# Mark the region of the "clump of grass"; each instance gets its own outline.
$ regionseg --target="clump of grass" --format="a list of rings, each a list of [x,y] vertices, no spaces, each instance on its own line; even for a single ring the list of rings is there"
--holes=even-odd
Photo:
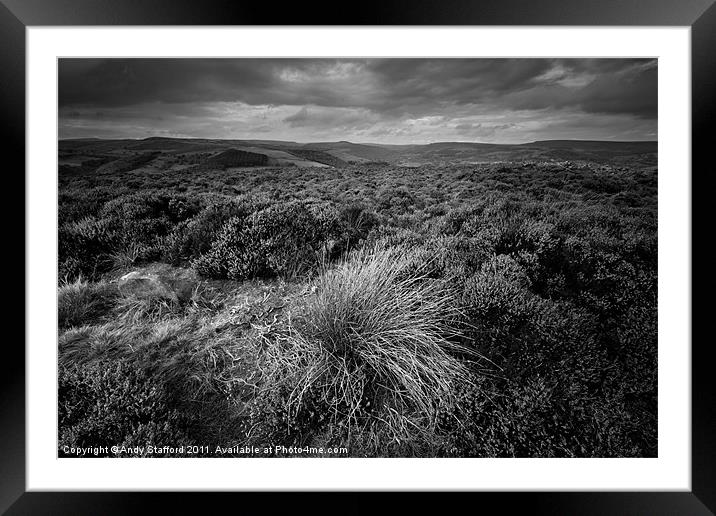
[[[119,318],[129,324],[136,324],[143,320],[160,321],[165,318],[181,315],[182,311],[182,307],[178,300],[157,296],[151,296],[139,297],[130,295],[121,297],[118,301],[116,310]]]
[[[335,268],[323,272],[316,280],[313,291],[295,312],[287,327],[271,340],[267,339],[266,354],[269,371],[264,384],[269,391],[283,390],[288,418],[299,418],[302,411],[307,411],[342,427],[379,428],[381,432],[389,431],[396,440],[431,434],[439,407],[452,404],[455,383],[470,382],[465,363],[456,357],[456,352],[466,352],[451,340],[457,333],[457,314],[453,293],[445,282],[427,277],[424,268],[416,264],[414,253],[401,248],[357,250]]]
[[[58,290],[58,324],[61,329],[93,323],[103,314],[107,312],[113,305],[118,295],[117,288],[105,282],[91,283],[79,276],[75,281],[62,284]]]
[[[138,260],[142,251],[142,246],[136,243],[131,243],[117,250],[110,254],[110,259],[112,263],[112,268],[115,270],[123,270],[132,267]]]
[[[177,297],[168,297],[159,293],[150,293],[140,296],[129,294],[118,297],[114,312],[118,319],[130,324],[136,324],[142,321],[153,321],[158,322],[168,317],[187,317],[192,314],[203,313],[217,313],[224,307],[225,297],[208,289],[204,285],[197,284],[193,289],[188,299],[181,299]]]

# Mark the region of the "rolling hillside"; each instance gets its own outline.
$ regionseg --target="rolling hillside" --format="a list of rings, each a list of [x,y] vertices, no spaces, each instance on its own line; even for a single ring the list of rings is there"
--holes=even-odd
[[[345,141],[308,143],[256,140],[218,140],[165,138],[153,137],[140,140],[112,140],[90,139],[63,140],[59,141],[59,165],[63,172],[100,172],[117,169],[152,167],[161,169],[180,170],[189,166],[213,168],[268,166],[325,167],[341,168],[353,164],[384,163],[401,166],[417,166],[431,164],[463,164],[508,161],[590,161],[617,166],[657,166],[657,141],[627,142],[563,140],[539,141],[521,144],[492,144],[465,142],[443,142],[420,145],[389,145],[354,143]]]

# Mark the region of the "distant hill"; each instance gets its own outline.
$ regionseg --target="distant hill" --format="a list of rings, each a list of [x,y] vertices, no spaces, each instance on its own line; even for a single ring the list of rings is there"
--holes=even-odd
[[[124,157],[99,166],[96,170],[97,173],[118,173],[133,170],[144,167],[150,163],[159,156],[159,152],[144,152],[136,154],[131,154]]]
[[[100,167],[103,171],[124,170],[134,165],[145,166],[153,157],[152,166],[180,169],[187,166],[198,165],[218,168],[256,166],[344,167],[351,164],[384,163],[395,165],[416,166],[428,164],[462,164],[505,161],[590,161],[619,166],[657,166],[657,141],[636,142],[569,140],[549,140],[518,144],[495,144],[468,142],[440,142],[417,145],[398,145],[354,143],[348,141],[304,143],[267,140],[229,140],[152,137],[139,140],[72,139],[59,141],[59,161],[64,170],[86,170],[84,163],[106,163]]]
[[[214,155],[207,159],[204,163],[207,167],[214,167],[223,169],[231,167],[262,166],[267,166],[269,163],[269,158],[264,154],[257,153],[240,150],[234,148],[230,148]]]

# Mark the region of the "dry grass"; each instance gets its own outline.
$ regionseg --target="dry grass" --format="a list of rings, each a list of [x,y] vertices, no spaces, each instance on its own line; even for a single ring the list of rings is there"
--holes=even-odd
[[[121,295],[115,287],[111,305],[105,307],[106,317],[92,322],[83,315],[77,318],[82,323],[59,333],[59,360],[61,365],[85,364],[100,360],[128,361],[149,372],[159,381],[172,385],[173,392],[181,392],[188,402],[204,399],[208,396],[221,398],[229,405],[239,405],[244,397],[252,394],[255,389],[254,378],[260,373],[255,363],[257,351],[244,324],[244,313],[252,307],[247,305],[244,310],[237,310],[232,306],[234,299],[226,293],[198,284],[189,299],[181,303],[159,296]],[[79,292],[86,296],[100,286],[86,281],[59,288],[61,298],[66,299],[69,293]],[[113,284],[101,284],[108,288]]]
[[[110,254],[110,258],[112,265],[112,270],[124,270],[133,266],[137,261],[143,248],[137,243],[131,243],[115,251]]]
[[[80,277],[73,282],[60,285],[58,292],[58,327],[66,328],[95,321],[110,308],[118,294],[115,287],[105,282],[91,283]]]
[[[265,389],[285,388],[290,392],[287,401],[289,414],[296,414],[309,399],[328,414],[333,422],[350,427],[376,425],[392,433],[393,438],[398,440],[432,433],[437,410],[451,403],[456,382],[470,382],[464,362],[455,357],[454,352],[466,352],[449,339],[457,335],[455,322],[457,318],[453,293],[444,282],[428,278],[425,274],[425,264],[416,263],[415,254],[403,249],[377,249],[355,251],[344,262],[320,275],[315,282],[313,291],[296,310],[286,328],[266,340],[267,376],[264,381]]]

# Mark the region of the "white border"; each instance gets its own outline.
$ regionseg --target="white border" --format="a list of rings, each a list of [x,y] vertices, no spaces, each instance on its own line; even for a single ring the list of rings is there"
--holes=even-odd
[[[690,27],[500,28],[496,27],[418,28],[199,28],[96,28],[28,27],[27,32],[27,258],[27,476],[27,490],[189,490],[282,489],[460,489],[497,490],[690,490],[690,248]],[[214,56],[309,56],[574,57],[659,57],[659,313],[659,457],[655,459],[78,459],[56,459],[56,310],[57,110],[56,63],[57,57]]]

